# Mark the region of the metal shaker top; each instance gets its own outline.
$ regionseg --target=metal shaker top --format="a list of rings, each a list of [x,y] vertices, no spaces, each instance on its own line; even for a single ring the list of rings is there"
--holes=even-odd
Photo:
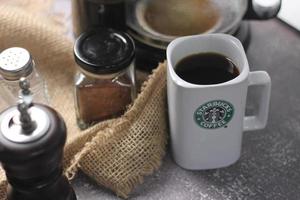
[[[0,57],[0,73],[5,79],[15,81],[21,78],[22,77],[26,77],[31,74],[32,70],[33,72],[33,67],[34,63],[30,54],[26,49],[18,47],[12,47],[1,52]]]

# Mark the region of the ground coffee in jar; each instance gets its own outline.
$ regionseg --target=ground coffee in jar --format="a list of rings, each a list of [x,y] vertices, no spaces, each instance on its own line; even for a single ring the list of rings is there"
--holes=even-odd
[[[75,101],[78,125],[82,130],[100,121],[119,116],[124,113],[127,107],[136,96],[135,70],[133,63],[135,50],[133,40],[125,33],[109,29],[102,28],[83,33],[79,37],[75,42],[74,51],[75,59],[78,65],[78,71],[75,78]]]

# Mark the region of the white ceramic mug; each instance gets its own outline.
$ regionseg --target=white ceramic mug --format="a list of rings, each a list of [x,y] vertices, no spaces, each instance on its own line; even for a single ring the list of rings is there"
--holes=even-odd
[[[249,65],[242,45],[239,40],[230,35],[220,34],[207,34],[202,35],[182,37],[171,42],[167,49],[168,75],[167,79],[169,119],[170,127],[172,152],[174,159],[178,165],[186,169],[197,170],[218,168],[227,166],[233,164],[239,159],[241,151],[243,131],[263,129],[267,124],[271,86],[271,81],[269,75],[263,71],[249,72]],[[174,69],[177,63],[184,58],[190,55],[201,53],[213,52],[221,54],[231,59],[238,69],[240,73],[236,78],[224,83],[211,85],[199,85],[190,83],[180,78],[176,73]],[[260,94],[258,114],[254,116],[245,116],[248,86],[254,86],[261,87]],[[208,112],[212,113],[210,117],[206,117]]]

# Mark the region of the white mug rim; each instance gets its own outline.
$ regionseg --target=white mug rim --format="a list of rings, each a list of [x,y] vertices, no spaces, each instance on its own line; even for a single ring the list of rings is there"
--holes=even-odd
[[[171,79],[178,85],[185,88],[200,88],[219,87],[237,84],[247,79],[249,74],[249,66],[247,58],[243,47],[240,41],[236,38],[232,36],[227,34],[217,33],[212,33],[214,34],[197,35],[180,37],[174,40],[168,45],[167,50],[167,67],[170,74]],[[177,75],[177,74],[174,69],[175,66],[172,65],[171,58],[173,52],[176,47],[181,44],[190,40],[201,39],[206,39],[213,40],[214,38],[218,38],[224,40],[229,40],[231,44],[237,48],[240,54],[240,59],[242,59],[242,66],[238,66],[243,70],[241,70],[239,75],[233,79],[223,83],[206,85],[196,84],[191,83],[186,81]],[[188,52],[186,56],[191,55]]]

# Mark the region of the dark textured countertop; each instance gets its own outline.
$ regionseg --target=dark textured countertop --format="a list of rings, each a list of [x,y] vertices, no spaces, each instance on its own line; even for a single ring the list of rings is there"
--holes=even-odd
[[[251,29],[252,39],[247,53],[250,64],[251,71],[258,70],[266,70],[272,78],[272,90],[269,122],[265,130],[244,133],[242,155],[236,164],[223,169],[203,171],[187,171],[178,167],[171,158],[170,153],[166,156],[159,171],[146,178],[144,184],[138,187],[132,194],[130,199],[149,200],[203,200],[221,200],[225,199],[236,200],[248,199],[255,200],[262,200],[266,199],[275,200],[300,200],[300,194],[300,34],[294,31],[277,20],[262,22],[251,22]],[[82,174],[73,183],[79,200],[94,200],[103,199],[108,200],[119,199],[111,192],[96,185]],[[247,109],[250,113],[256,102],[255,92],[251,91]]]

